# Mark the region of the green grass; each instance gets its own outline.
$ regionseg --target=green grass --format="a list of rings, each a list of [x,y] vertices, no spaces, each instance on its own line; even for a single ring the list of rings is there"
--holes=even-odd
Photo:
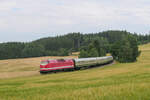
[[[6,79],[0,78],[0,100],[150,100],[150,44],[146,44],[148,45],[139,46],[142,52],[140,57],[139,57],[137,62],[133,63],[128,63],[124,64],[116,63],[112,65],[92,69],[76,71],[72,72],[65,72],[61,73],[44,75],[36,74],[27,76],[9,77]],[[30,71],[26,68],[30,69],[30,67],[25,68],[25,67],[22,68],[17,71]],[[33,67],[32,70],[38,71],[38,67],[37,69]],[[11,73],[8,67],[9,72],[7,73]],[[4,70],[4,72],[7,72],[7,70]],[[16,68],[14,69],[17,69],[17,65]],[[1,73],[3,73],[2,70]]]

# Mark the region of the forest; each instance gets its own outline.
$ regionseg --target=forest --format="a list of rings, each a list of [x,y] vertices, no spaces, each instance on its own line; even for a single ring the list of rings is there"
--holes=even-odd
[[[135,59],[131,59],[133,58],[127,55],[130,55],[130,51],[132,51],[132,54],[136,49],[137,51],[137,52],[133,54],[136,58],[140,53],[140,51],[138,51],[137,45],[144,44],[150,42],[150,35],[142,35],[125,31],[115,30],[108,30],[110,31],[106,31],[97,33],[88,33],[88,34],[76,32],[72,33],[69,33],[65,35],[62,35],[54,37],[49,37],[43,38],[30,42],[26,43],[22,42],[14,42],[0,43],[0,59],[10,59],[34,57],[47,56],[66,56],[72,53],[72,52],[76,52],[80,51],[80,57],[90,57],[105,56],[107,52],[108,53],[111,53],[114,57],[114,58],[119,60],[121,62],[125,62],[122,60],[120,60],[124,57],[123,54],[116,54],[120,51],[125,50],[129,52],[126,55],[126,56],[129,61],[125,60],[128,62],[137,60]]]

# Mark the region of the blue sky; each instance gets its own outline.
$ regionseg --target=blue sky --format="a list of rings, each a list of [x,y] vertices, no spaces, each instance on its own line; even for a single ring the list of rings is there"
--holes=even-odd
[[[60,35],[65,34],[71,32],[81,32],[86,33],[103,31],[108,30],[126,30],[130,32],[134,32],[144,34],[148,34],[150,30],[150,1],[148,0],[0,0],[0,42],[17,41],[23,41],[25,42],[34,40],[40,38],[50,36]]]

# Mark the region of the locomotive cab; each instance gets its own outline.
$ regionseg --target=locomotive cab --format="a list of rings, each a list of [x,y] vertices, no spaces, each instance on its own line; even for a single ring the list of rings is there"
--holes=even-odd
[[[40,68],[40,72],[43,73],[44,72],[45,73],[46,72],[60,70],[68,69],[72,69],[76,66],[73,65],[75,65],[73,60],[71,59],[58,59],[56,60],[49,60],[41,61]]]

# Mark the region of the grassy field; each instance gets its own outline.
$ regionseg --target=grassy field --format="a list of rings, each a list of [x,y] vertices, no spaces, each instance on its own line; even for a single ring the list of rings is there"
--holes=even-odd
[[[139,57],[137,62],[124,64],[116,63],[112,65],[85,70],[76,71],[72,72],[65,72],[54,74],[40,75],[38,71],[39,69],[39,63],[41,59],[47,59],[45,57],[25,59],[5,60],[1,60],[0,63],[0,100],[150,100],[150,44],[147,44],[139,47],[142,52],[140,57]]]
[[[19,77],[27,76],[40,75],[39,71],[39,67],[41,60],[52,59],[64,58],[68,58],[68,57],[36,57],[38,58],[34,58],[18,59],[2,60],[0,60],[0,79],[12,78]],[[69,56],[70,59],[71,58],[78,58],[75,56]]]

